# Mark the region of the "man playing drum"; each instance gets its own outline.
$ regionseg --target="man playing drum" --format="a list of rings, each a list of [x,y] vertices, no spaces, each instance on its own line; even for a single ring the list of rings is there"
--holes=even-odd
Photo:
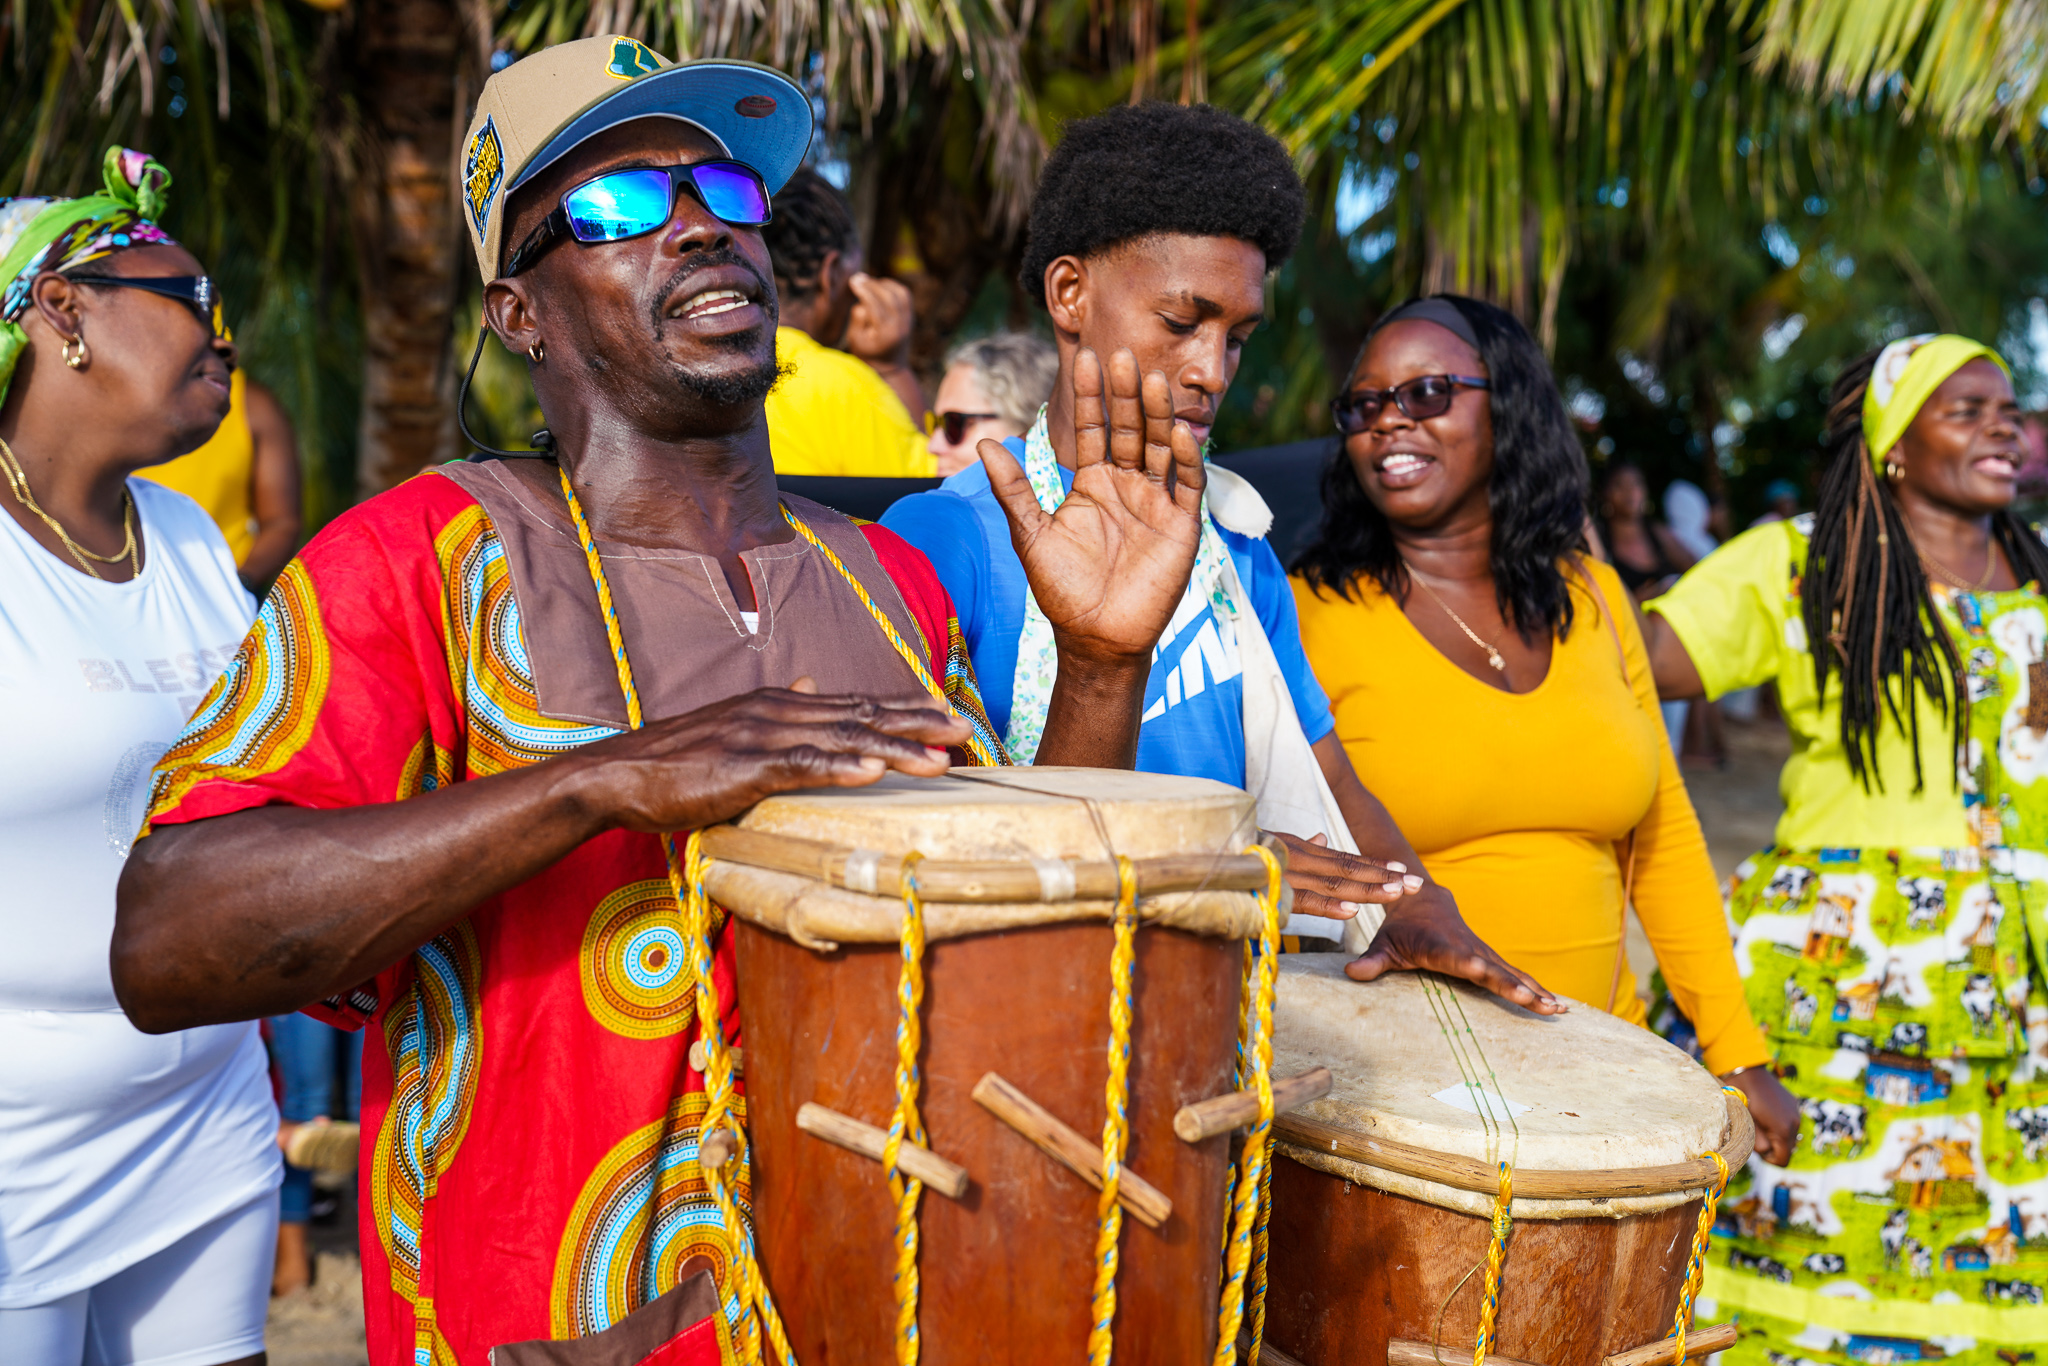
[[[505,1343],[599,1337],[576,1361],[708,1363],[720,1357],[708,1268],[725,1303],[735,1256],[697,1163],[704,1080],[688,1059],[697,1023],[665,833],[721,822],[780,791],[944,772],[949,747],[998,763],[946,593],[923,557],[890,534],[776,492],[762,405],[775,376],[776,294],[758,226],[812,134],[804,93],[780,74],[739,62],[668,63],[634,40],[604,36],[529,55],[487,83],[465,145],[465,205],[493,332],[529,359],[553,458],[448,465],[342,515],[285,572],[238,657],[159,768],[149,822],[126,869],[113,951],[115,990],[139,1027],[157,1031],[307,1008],[383,1036],[364,1059],[366,1319],[373,1362],[474,1363]],[[1025,569],[1054,632],[1060,679],[1037,754],[1047,763],[1129,763],[1150,656],[1195,558],[1202,466],[1192,437],[1126,356],[1073,367],[1082,501],[1034,519]],[[728,1009],[735,999],[729,934],[705,969]]]

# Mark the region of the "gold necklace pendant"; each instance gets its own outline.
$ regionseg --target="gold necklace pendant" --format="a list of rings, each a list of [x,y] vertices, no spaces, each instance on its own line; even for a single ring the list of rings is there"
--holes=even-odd
[[[1489,665],[1504,676],[1508,666],[1496,644],[1481,637],[1457,614],[1434,588],[1414,574],[1410,568],[1409,579],[1423,588],[1468,638],[1486,653]]]

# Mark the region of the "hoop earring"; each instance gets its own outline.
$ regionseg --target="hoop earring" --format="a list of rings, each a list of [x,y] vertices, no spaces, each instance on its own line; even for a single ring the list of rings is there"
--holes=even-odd
[[[90,362],[90,353],[80,334],[66,339],[61,352],[65,364],[74,371],[83,370]],[[77,347],[75,354],[72,348]]]
[[[545,353],[544,341],[538,341],[526,349],[529,360],[536,364],[544,363]]]

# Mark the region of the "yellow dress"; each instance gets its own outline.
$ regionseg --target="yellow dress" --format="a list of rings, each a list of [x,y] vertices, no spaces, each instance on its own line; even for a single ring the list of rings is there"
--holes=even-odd
[[[254,445],[247,417],[244,373],[238,369],[232,374],[230,411],[213,436],[202,446],[169,462],[137,471],[138,475],[191,497],[201,505],[222,531],[239,566],[254,546],[256,521],[252,502]]]
[[[1331,697],[1338,735],[1363,783],[1385,804],[1434,877],[1453,894],[1470,928],[1512,963],[1555,991],[1598,1007],[1606,1002],[1620,944],[1623,869],[1618,846],[1635,830],[1634,903],[1676,1001],[1697,1027],[1708,1067],[1717,1072],[1764,1061],[1769,1054],[1743,998],[1714,872],[1666,736],[1638,625],[1625,607],[1617,622],[1627,674],[1604,613],[1569,569],[1575,615],[1567,638],[1555,644],[1546,679],[1528,694],[1511,694],[1475,679],[1440,653],[1367,577],[1351,602],[1293,580],[1306,656]],[[1645,1011],[1625,965],[1615,1003],[1618,1016],[1643,1024]],[[1625,604],[1627,597],[1611,567],[1590,566],[1608,603]]]
[[[777,329],[777,360],[787,371],[765,401],[775,472],[789,475],[930,478],[936,474],[936,459],[928,449],[927,438],[886,381],[862,359],[818,343],[802,330],[786,326]]]

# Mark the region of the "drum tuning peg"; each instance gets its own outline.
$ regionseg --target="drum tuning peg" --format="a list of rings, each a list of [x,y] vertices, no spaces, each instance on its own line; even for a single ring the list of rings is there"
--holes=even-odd
[[[1248,1089],[1229,1093],[1185,1106],[1177,1112],[1174,1121],[1175,1134],[1185,1142],[1196,1143],[1254,1122],[1258,1116],[1257,1091]],[[1327,1095],[1333,1087],[1333,1075],[1328,1067],[1317,1067],[1294,1076],[1274,1079],[1271,1084],[1273,1114],[1278,1115]]]
[[[806,1102],[799,1110],[796,1119],[798,1129],[872,1160],[883,1161],[888,1132],[813,1102]],[[969,1171],[926,1148],[906,1141],[900,1144],[897,1158],[899,1171],[924,1183],[927,1187],[956,1201],[964,1197],[970,1184]]]
[[[1103,1183],[1101,1150],[996,1073],[986,1073],[970,1093],[973,1099],[1055,1160],[1065,1166],[1099,1191]],[[1125,1165],[1120,1176],[1119,1203],[1144,1225],[1156,1230],[1171,1217],[1172,1203],[1166,1195]]]

